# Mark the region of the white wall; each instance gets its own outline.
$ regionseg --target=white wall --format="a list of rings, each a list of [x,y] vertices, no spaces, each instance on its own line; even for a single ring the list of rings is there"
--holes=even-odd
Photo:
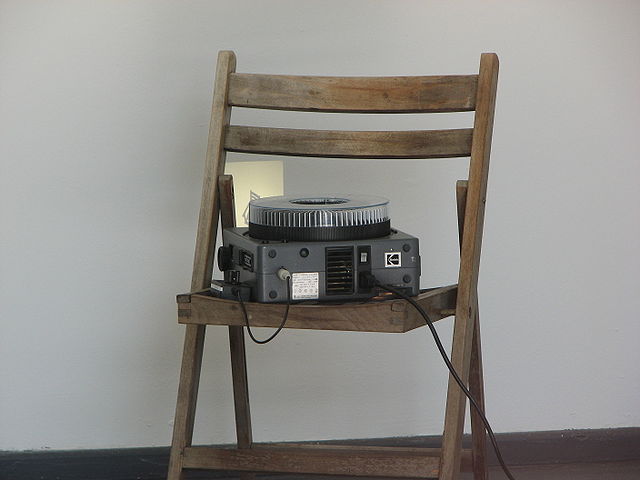
[[[239,71],[347,75],[474,73],[481,51],[497,51],[501,65],[480,290],[489,415],[496,431],[640,426],[638,237],[640,233],[638,201],[640,101],[640,3],[632,1],[435,2],[431,1],[109,2],[16,0],[0,2],[0,244],[0,449],[61,449],[167,445],[170,438],[184,328],[176,324],[174,294],[188,290],[216,53],[223,48],[237,51]],[[446,375],[426,329],[403,335],[286,332],[268,347],[247,346],[256,440],[309,439],[440,433]],[[289,192],[329,182],[332,190],[376,191],[392,198],[394,225],[422,238],[424,286],[455,282],[454,180],[463,176],[465,160],[344,162],[315,160],[286,161],[285,186]],[[226,329],[209,328],[196,437],[197,442],[230,442],[234,436]],[[451,126],[471,121],[469,116],[442,115],[430,120],[409,115],[382,120],[369,117],[342,119],[340,127],[372,129],[392,121],[400,128]],[[325,126],[330,118],[280,113],[281,124]],[[242,112],[238,121],[261,123],[263,112]],[[449,339],[450,327],[441,323],[438,330]]]

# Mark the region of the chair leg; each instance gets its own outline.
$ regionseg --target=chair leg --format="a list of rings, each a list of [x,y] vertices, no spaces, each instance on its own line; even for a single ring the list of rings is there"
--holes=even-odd
[[[237,439],[237,448],[251,448],[252,444],[252,437],[251,420],[249,404],[247,370],[245,345],[244,336],[244,329],[240,327],[229,326],[229,333],[233,386]],[[241,472],[239,475],[240,480],[255,480],[257,474],[250,472]]]
[[[460,472],[462,440],[465,418],[466,397],[450,374],[448,386],[440,467],[439,480],[458,480]],[[454,323],[453,342],[451,357],[451,361],[456,371],[464,383],[468,384],[473,333],[473,312],[458,307]]]
[[[167,480],[182,480],[183,466],[182,458],[184,448],[190,446],[192,441],[195,414],[205,335],[205,325],[187,325],[186,329],[176,409],[173,432],[172,445],[170,456]]]
[[[471,358],[469,385],[469,389],[472,395],[484,413],[485,407],[483,373],[481,343],[479,316],[478,310],[476,304],[474,323],[474,331]],[[474,480],[487,480],[488,476],[487,459],[486,433],[484,425],[478,413],[474,408],[471,408],[472,453],[472,465],[474,476]]]
[[[243,327],[234,326],[230,326],[229,331],[230,349],[235,413],[237,440],[237,444],[238,448],[251,448],[252,444],[252,435],[248,388],[247,370],[245,344]]]

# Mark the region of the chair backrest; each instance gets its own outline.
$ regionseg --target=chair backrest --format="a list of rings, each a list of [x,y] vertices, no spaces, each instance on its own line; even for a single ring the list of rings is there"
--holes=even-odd
[[[388,77],[325,77],[262,75],[231,73],[229,83],[228,103],[232,106],[293,111],[357,113],[415,113],[469,111],[475,109],[477,82],[477,75],[456,76]],[[237,152],[305,156],[359,158],[426,158],[470,156],[473,129],[368,132],[367,131],[313,130],[254,127],[232,125],[227,128],[224,144],[226,150]]]
[[[207,287],[211,277],[218,213],[217,178],[224,170],[226,151],[261,154],[345,158],[415,158],[470,157],[470,162],[459,280],[459,295],[466,295],[468,303],[473,300],[477,279],[479,260],[498,68],[498,57],[492,53],[481,54],[479,74],[466,75],[391,77],[330,77],[248,74],[235,72],[235,54],[229,51],[221,51],[218,57],[212,114],[192,285],[193,290]],[[230,125],[231,107],[315,112],[368,113],[427,113],[475,111],[474,128],[438,130],[384,131],[313,130]]]

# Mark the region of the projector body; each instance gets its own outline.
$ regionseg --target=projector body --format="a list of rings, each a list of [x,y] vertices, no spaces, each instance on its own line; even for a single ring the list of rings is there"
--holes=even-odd
[[[420,260],[418,238],[390,228],[388,235],[372,238],[341,240],[292,241],[288,240],[266,240],[250,236],[248,228],[239,227],[223,229],[223,249],[219,252],[218,263],[224,265],[225,274],[233,272],[235,281],[251,286],[251,301],[270,303],[287,301],[287,285],[277,275],[278,270],[285,268],[291,273],[291,300],[339,301],[371,298],[379,293],[377,288],[370,285],[370,273],[382,284],[389,284],[412,296],[419,294]]]

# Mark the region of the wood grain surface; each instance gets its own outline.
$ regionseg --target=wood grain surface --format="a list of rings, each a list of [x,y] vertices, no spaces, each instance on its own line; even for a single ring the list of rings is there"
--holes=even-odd
[[[363,131],[313,130],[243,126],[232,125],[228,127],[225,137],[225,149],[229,151],[249,153],[332,158],[414,158],[419,159],[470,156],[473,129],[428,130],[416,131]]]
[[[425,76],[401,77],[334,77],[274,75],[235,73],[230,76],[229,104],[233,106],[281,110],[364,113],[413,113],[470,111],[475,109],[477,75]]]
[[[230,51],[221,51],[218,56],[207,152],[205,162],[201,204],[198,225],[191,286],[194,291],[210,286],[219,211],[217,189],[218,175],[224,172],[225,152],[223,148],[223,136],[230,117],[230,109],[227,104],[228,81],[230,73],[235,70],[236,62],[235,54]],[[172,440],[172,446],[168,470],[168,480],[179,480],[183,478],[182,452],[184,447],[190,445],[192,440],[206,326],[193,324],[186,327]]]
[[[210,447],[192,447],[184,450],[184,467],[229,470],[292,473],[306,473],[330,475],[424,478],[437,478],[440,449],[389,447],[327,446],[313,446],[301,447],[264,445],[248,450],[230,449]],[[469,467],[470,451],[465,451],[464,455],[466,459],[465,466]]]
[[[498,56],[492,53],[481,54],[472,147],[463,226],[459,275],[459,289],[456,308],[451,356],[451,361],[463,382],[468,383],[474,332],[475,314],[474,308],[477,304],[477,287],[483,228],[483,224],[496,93],[498,72]],[[466,397],[451,375],[448,386],[443,439],[443,452],[440,473],[440,480],[455,480],[459,479],[460,463],[460,452],[464,425]]]
[[[421,317],[405,300],[396,299],[361,303],[321,304],[313,305],[295,304],[291,306],[288,319],[284,328],[351,331],[402,333],[426,325]],[[217,325],[244,325],[245,322],[238,302],[195,293],[178,296],[178,322],[188,324]],[[435,321],[452,315],[456,300],[456,284],[422,292],[416,299]],[[246,306],[251,327],[276,327],[281,323],[285,305],[247,302]]]
[[[236,426],[237,448],[251,448],[252,442],[252,434],[246,356],[244,330],[242,326],[229,326],[229,339],[233,389],[234,407]],[[235,227],[236,223],[235,214],[235,202],[233,180],[232,175],[220,175],[218,185],[221,225],[222,229]]]
[[[478,303],[477,297],[473,308],[474,314],[474,322],[469,375],[469,390],[480,409],[485,413],[484,384]],[[475,408],[470,408],[472,439],[472,468],[474,475],[474,480],[488,480],[487,446],[487,436],[482,418]],[[464,214],[466,207],[468,186],[468,182],[460,179],[456,184],[456,193],[458,220],[459,238],[460,247],[462,245],[464,222]]]

